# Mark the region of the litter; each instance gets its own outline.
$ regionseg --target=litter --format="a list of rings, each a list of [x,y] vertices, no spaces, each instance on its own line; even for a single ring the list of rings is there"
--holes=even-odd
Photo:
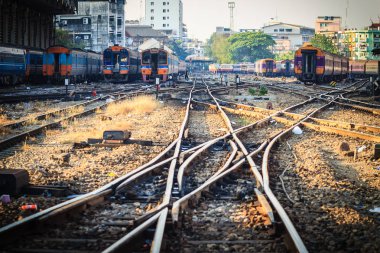
[[[26,204],[28,205],[23,205],[21,206],[21,210],[29,210],[36,211],[37,209],[37,205],[35,204]]]
[[[302,129],[299,127],[297,126],[293,128],[292,132],[295,134],[299,135],[303,133]]]
[[[368,210],[371,212],[377,213],[380,213],[380,207],[376,207],[373,209]]]

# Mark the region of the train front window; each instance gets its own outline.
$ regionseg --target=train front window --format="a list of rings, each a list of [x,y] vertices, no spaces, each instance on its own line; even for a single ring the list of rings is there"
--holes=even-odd
[[[159,52],[158,61],[159,64],[167,64],[167,53],[165,52],[161,52],[163,51]]]
[[[112,58],[112,54],[110,50],[106,50],[105,52],[104,50],[104,61],[105,65],[109,65],[112,61],[111,58]]]
[[[120,61],[121,63],[126,64],[128,63],[128,51],[124,50],[126,51],[122,50],[124,51],[120,51]]]
[[[151,56],[152,55],[148,52],[144,52],[142,58],[142,63],[145,64],[150,64]]]

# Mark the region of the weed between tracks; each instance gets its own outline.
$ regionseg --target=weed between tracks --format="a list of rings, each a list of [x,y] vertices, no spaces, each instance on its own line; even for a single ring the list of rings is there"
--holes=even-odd
[[[142,97],[138,97],[131,100],[127,100],[116,104],[112,104],[108,106],[105,113],[108,115],[118,115],[127,114],[132,112],[143,113],[149,113],[155,110],[159,105],[157,101],[152,97],[146,96],[140,96]]]
[[[133,113],[151,113],[159,107],[159,103],[151,97],[146,96],[142,97],[138,97],[131,100],[127,100],[120,103],[110,105],[103,111],[99,109],[96,112],[96,121],[90,118],[83,120],[84,119],[62,122],[61,125],[65,131],[69,130],[61,142],[63,144],[71,144],[75,142],[80,142],[85,141],[89,138],[102,138],[102,135],[105,130],[129,130],[131,127],[128,117],[131,117]],[[46,133],[49,137],[58,134],[56,130],[50,130]]]

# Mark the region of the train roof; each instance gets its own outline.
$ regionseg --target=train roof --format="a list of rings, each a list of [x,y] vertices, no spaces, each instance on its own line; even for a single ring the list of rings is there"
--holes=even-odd
[[[309,42],[305,42],[302,47],[301,47],[296,51],[296,55],[298,52],[298,54],[302,52],[302,50],[314,50],[318,52],[323,54],[328,55],[335,57],[340,57],[345,59],[349,59],[348,58],[337,54],[331,53],[314,46]]]

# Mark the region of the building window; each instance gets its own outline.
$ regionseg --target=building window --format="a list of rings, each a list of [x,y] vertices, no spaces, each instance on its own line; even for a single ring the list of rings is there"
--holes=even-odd
[[[122,24],[122,19],[120,18],[118,18],[117,23],[118,26],[121,26]]]
[[[151,13],[154,13],[154,9],[151,9]]]
[[[154,16],[151,16],[151,20],[154,20]]]
[[[169,12],[169,9],[167,9],[167,12]]]
[[[169,24],[167,24],[167,27],[169,27]]]
[[[163,2],[164,7],[166,4],[166,2]]]
[[[154,24],[151,24],[151,27],[154,27]]]
[[[163,12],[166,13],[166,9],[163,9]]]
[[[83,24],[88,24],[88,18],[83,18]]]
[[[109,21],[110,22],[114,22],[114,16],[110,16]]]
[[[165,19],[169,20],[169,16]]]
[[[284,32],[284,29],[282,28],[278,30],[281,32]]]
[[[274,32],[278,32],[278,29],[274,29]]]
[[[286,29],[286,32],[292,32],[292,29]]]
[[[166,24],[163,24],[163,27],[166,27]]]
[[[153,6],[154,6],[154,2],[150,2],[150,5]]]
[[[163,17],[163,20],[166,20],[166,17]]]

